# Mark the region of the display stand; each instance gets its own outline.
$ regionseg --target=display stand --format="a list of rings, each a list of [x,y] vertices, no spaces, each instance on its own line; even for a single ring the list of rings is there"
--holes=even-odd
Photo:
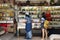
[[[45,12],[49,10],[51,14],[52,21],[50,21],[49,28],[48,27],[49,35],[51,33],[51,29],[55,28],[54,29],[52,32],[52,34],[54,30],[58,31],[59,30],[56,30],[60,28],[60,6],[20,6],[19,8],[18,6],[17,14],[17,16],[16,14],[18,24],[17,29],[20,30],[18,29],[23,30],[25,29],[25,25],[27,25],[23,22],[25,22],[25,12],[30,12],[31,13],[30,17],[31,16],[33,21],[32,24],[32,28],[33,30],[37,29],[35,30],[39,29],[39,32],[41,27],[40,24],[40,18],[38,18],[38,15],[41,17],[42,12],[46,11]],[[37,31],[33,32],[36,33],[36,32]],[[22,13],[21,14],[21,12],[22,12]],[[24,34],[24,31],[23,32]]]
[[[10,27],[12,28],[14,21],[13,23],[14,15],[14,11],[11,7],[10,9],[10,4],[1,4],[0,7],[0,26],[4,27],[5,31],[7,32],[11,31],[9,32],[14,32],[12,31],[14,30],[9,28]],[[8,26],[9,26],[9,27],[8,27]]]
[[[24,21],[26,20],[24,18],[25,18],[25,14],[24,14],[25,12],[30,12],[31,13],[31,16],[33,21],[32,23],[32,28],[36,27],[34,26],[36,22],[37,25],[36,28],[39,28],[40,27],[40,19],[38,18],[38,13],[41,16],[41,14],[43,11],[47,11],[50,10],[51,16],[52,17],[52,21],[50,21],[50,25],[49,25],[50,27],[54,27],[55,28],[60,26],[59,24],[60,24],[60,19],[59,18],[60,18],[60,6],[22,6],[21,8],[19,8],[20,10],[18,11],[18,13],[17,13],[18,25],[19,27],[17,27],[22,29],[23,28],[24,29],[25,27],[24,27],[25,25],[24,25]],[[21,24],[20,22],[22,22],[23,24],[22,25],[24,25],[24,26],[20,26],[19,23]],[[20,12],[22,12],[21,14]],[[21,15],[22,14],[22,15]],[[38,25],[39,24],[39,25]],[[38,27],[37,27],[38,26]]]

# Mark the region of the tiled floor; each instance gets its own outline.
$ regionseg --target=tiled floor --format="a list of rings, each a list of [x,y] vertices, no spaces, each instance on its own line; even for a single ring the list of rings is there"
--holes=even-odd
[[[25,38],[21,36],[19,37],[13,37],[15,36],[11,33],[7,33],[9,34],[6,34],[2,36],[0,36],[0,40],[29,40],[27,39],[23,39]],[[30,40],[41,40],[41,37],[34,37]]]

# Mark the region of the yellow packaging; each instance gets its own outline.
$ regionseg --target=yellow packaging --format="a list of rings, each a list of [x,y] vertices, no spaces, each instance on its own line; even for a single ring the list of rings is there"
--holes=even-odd
[[[14,13],[10,13],[10,16],[14,16]]]
[[[47,20],[45,20],[44,24],[44,28],[46,28],[47,29],[49,25],[49,21]]]
[[[0,16],[2,16],[2,13],[0,13]]]

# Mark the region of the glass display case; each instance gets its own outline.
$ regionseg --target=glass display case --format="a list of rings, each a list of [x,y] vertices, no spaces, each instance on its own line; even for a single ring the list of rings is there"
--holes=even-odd
[[[11,26],[13,26],[14,20],[13,22],[14,16],[14,11],[12,8],[11,9],[9,4],[1,4],[0,7],[0,26],[5,27],[6,27],[6,29],[8,32],[9,27],[8,29],[7,27]]]
[[[40,19],[38,18],[38,15],[40,11],[40,8],[34,6],[24,6],[20,8],[20,11],[18,11],[17,19],[18,19],[18,28],[20,28],[20,29],[23,28],[24,29],[25,28],[25,25],[26,25],[25,22],[26,20],[25,20],[25,14],[26,12],[29,12],[32,19],[34,21],[32,22],[32,28],[40,28]],[[22,25],[24,25],[24,26],[22,26],[20,24],[23,23]],[[25,24],[25,25],[24,25]]]
[[[50,21],[50,27],[59,28],[60,26],[60,6],[52,6],[44,7],[43,5],[42,9],[43,7],[42,12],[44,10],[45,11],[50,10],[51,15],[52,19],[52,21]]]
[[[12,10],[6,9],[7,10],[3,9],[0,13],[0,23],[6,23],[4,22],[9,23],[13,23],[14,13]],[[4,12],[4,10],[5,10],[5,11]],[[8,11],[9,11],[9,12],[8,13]]]
[[[25,19],[25,12],[29,12],[31,15],[30,16],[32,17],[33,22],[32,22],[32,28],[40,28],[40,18],[38,17],[38,15],[41,16],[42,12],[47,11],[49,10],[51,14],[52,21],[51,20],[49,25],[51,27],[57,28],[60,27],[60,6],[23,6],[19,9],[19,11],[18,11],[18,15],[17,14],[18,24],[20,20],[20,22],[24,22]],[[19,12],[23,12],[23,13],[19,14]],[[22,14],[22,15],[21,15]],[[22,21],[21,20],[22,20]],[[25,25],[24,26],[25,26]],[[20,26],[19,26],[20,27]],[[25,27],[24,28],[25,28]]]

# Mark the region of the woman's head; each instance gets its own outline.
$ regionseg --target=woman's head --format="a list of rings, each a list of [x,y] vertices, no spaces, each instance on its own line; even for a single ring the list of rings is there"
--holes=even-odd
[[[24,14],[28,17],[30,17],[30,13],[28,12],[27,12]]]
[[[46,19],[45,12],[43,12],[42,15],[42,17]]]

